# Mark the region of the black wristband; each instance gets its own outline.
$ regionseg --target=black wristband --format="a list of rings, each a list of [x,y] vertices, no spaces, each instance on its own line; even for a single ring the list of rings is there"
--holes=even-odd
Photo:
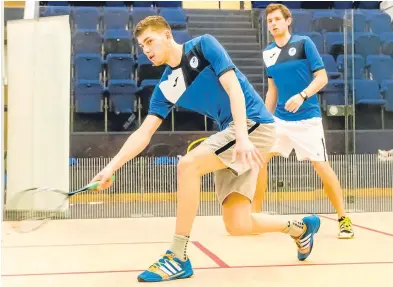
[[[300,93],[300,94],[304,101],[306,101],[308,97],[307,96],[305,92],[303,91],[301,92]]]

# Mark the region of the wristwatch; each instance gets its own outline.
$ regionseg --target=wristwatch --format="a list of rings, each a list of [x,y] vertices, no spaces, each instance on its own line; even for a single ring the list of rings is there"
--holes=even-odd
[[[304,101],[306,101],[308,99],[307,94],[303,91],[301,92],[300,93],[300,94]]]

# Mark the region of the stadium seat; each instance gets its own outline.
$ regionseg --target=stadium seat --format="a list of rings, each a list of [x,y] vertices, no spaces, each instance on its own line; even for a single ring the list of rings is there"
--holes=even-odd
[[[354,8],[359,9],[379,9],[379,1],[354,1]]]
[[[324,34],[326,46],[325,48],[325,52],[332,55],[336,60],[339,54],[344,54],[345,49],[344,48],[344,34],[340,32],[326,32]],[[352,50],[351,47],[351,35],[349,34],[348,33],[346,42],[347,46],[347,52],[349,52]]]
[[[174,30],[172,31],[174,39],[177,43],[182,44],[192,39],[192,38],[188,30]]]
[[[126,7],[104,7],[103,13],[104,17],[104,29],[107,30],[117,29],[122,30],[126,30],[128,29],[129,19],[129,15],[128,11]]]
[[[154,90],[154,89],[159,82],[159,79],[145,79],[147,80],[143,80],[140,84],[140,87],[137,94],[139,96],[141,103],[142,108],[141,111],[143,115],[147,115],[149,107],[150,99]]]
[[[182,1],[156,1],[157,8],[158,7],[182,7]]]
[[[380,40],[378,35],[372,33],[364,32],[356,32],[354,36],[354,41],[355,53],[362,55],[365,59],[368,55],[375,54],[379,54],[380,48]]]
[[[333,8],[336,9],[352,9],[353,7],[353,1],[333,1]]]
[[[309,32],[311,32],[312,26],[312,15],[310,12],[302,10],[295,10],[293,11],[292,12],[292,23],[291,25],[292,33]]]
[[[133,2],[132,6],[135,7],[153,7],[154,5],[154,1],[133,1]]]
[[[282,3],[290,9],[301,9],[301,3],[303,2],[299,1],[284,1],[286,2]]]
[[[102,71],[102,62],[100,54],[87,54],[81,53],[83,54],[76,54],[74,57],[74,78],[78,80],[96,80],[96,81],[100,80],[100,76]]]
[[[132,79],[135,71],[135,62],[133,56],[130,54],[108,54],[107,57],[107,77],[109,80],[126,79]]]
[[[370,31],[370,32],[374,33],[378,35],[385,32],[390,32],[392,31],[391,26],[391,17],[386,13],[376,13],[372,15],[368,25],[369,25]]]
[[[75,7],[74,12],[73,10],[74,18],[74,29],[86,29],[99,30],[100,12],[97,7]]]
[[[133,39],[129,30],[107,30],[104,35],[104,54],[106,55],[112,53],[122,54],[129,53],[131,54],[133,49]]]
[[[103,111],[103,94],[104,88],[102,82],[98,81],[80,80],[75,81],[75,111],[78,113],[98,113]]]
[[[168,23],[172,29],[186,29],[187,27],[187,16],[183,8],[160,8],[159,13],[159,15],[163,17]]]
[[[366,17],[364,14],[357,11],[354,11],[353,18],[354,32],[365,32],[366,30]]]
[[[393,32],[384,32],[386,33],[381,33],[380,38],[381,48],[381,52],[384,54],[393,56]]]
[[[45,10],[43,14],[44,17],[56,16],[67,15],[71,15],[71,7],[69,6],[48,6]]]
[[[135,27],[140,21],[149,16],[155,15],[157,14],[156,10],[150,7],[139,7],[135,8],[132,8],[134,9],[130,12],[131,22],[132,20],[132,25]]]
[[[314,32],[302,32],[298,33],[295,34],[299,35],[308,36],[314,43],[316,45],[317,49],[320,53],[323,53],[324,49],[323,48],[323,39],[320,33]]]
[[[105,6],[108,7],[124,7],[125,5],[124,1],[106,1]]]
[[[384,97],[385,101],[386,101],[385,106],[385,110],[391,112],[393,112],[393,80],[386,80],[382,82],[382,85],[381,92]]]
[[[385,100],[381,97],[380,90],[377,81],[371,80],[355,80],[355,85],[354,83],[355,89],[354,93],[355,103],[358,104],[379,105],[383,105],[385,104]],[[352,85],[349,85],[349,86],[352,91]]]
[[[343,23],[343,17],[338,14],[340,13],[336,13],[336,12],[332,10],[330,11],[315,11],[313,15],[313,26],[315,31],[318,32],[337,32],[342,31]]]
[[[365,77],[365,60],[361,55],[355,54],[353,56],[348,54],[347,59],[347,78],[352,80],[352,76],[354,72],[354,78],[357,79],[364,79]],[[337,58],[337,65],[338,71],[342,73],[344,75],[345,70],[344,59],[344,55],[339,55]],[[353,62],[353,67],[352,65]]]
[[[110,106],[111,110],[117,114],[122,113],[133,113],[137,111],[137,104],[135,95],[138,89],[135,80],[108,80],[108,89]]]
[[[368,55],[366,61],[366,67],[367,67],[370,74],[370,79],[377,81],[379,85],[384,80],[392,80],[393,78],[393,60],[390,56],[386,55]]]
[[[343,79],[336,79],[334,80],[329,80],[328,84],[321,90],[322,94],[322,101],[324,109],[325,111],[327,106],[332,105],[345,105],[345,83]]]
[[[75,54],[80,53],[101,53],[102,49],[102,37],[100,33],[98,31],[89,29],[84,29],[80,30],[76,30],[72,38],[73,53]]]
[[[145,54],[144,55],[143,53],[138,55],[137,60],[138,65],[137,68],[138,82],[138,86],[140,86],[143,80],[154,79],[160,79],[162,74],[165,70],[165,66],[152,66],[152,64]]]
[[[328,54],[321,54],[321,57],[323,61],[325,68],[328,74],[329,79],[336,79],[342,77],[342,74],[339,72],[338,71],[336,63],[332,55]]]

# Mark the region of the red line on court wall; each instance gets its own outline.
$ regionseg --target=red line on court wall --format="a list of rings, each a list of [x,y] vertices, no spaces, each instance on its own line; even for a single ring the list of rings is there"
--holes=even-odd
[[[220,266],[214,267],[204,267],[194,268],[194,270],[204,270],[227,269],[255,268],[271,268],[294,267],[304,267],[327,266],[334,266],[357,265],[374,265],[393,264],[393,262],[348,262],[346,263],[305,263],[295,264],[273,265],[267,265],[245,266],[236,266],[218,267]],[[103,270],[101,271],[92,271],[70,272],[44,273],[20,274],[2,274],[3,277],[17,277],[40,276],[66,275],[75,275],[98,274],[123,273],[143,272],[145,270]]]
[[[352,224],[353,226],[366,230],[377,233],[392,237],[393,237],[393,234],[378,230],[363,226],[355,224]],[[331,220],[337,222],[337,220],[333,218],[328,217],[323,215],[317,215],[320,217]]]
[[[205,254],[211,259],[221,268],[229,268],[230,266],[228,265],[216,255],[199,242],[195,241],[192,241],[193,244]]]

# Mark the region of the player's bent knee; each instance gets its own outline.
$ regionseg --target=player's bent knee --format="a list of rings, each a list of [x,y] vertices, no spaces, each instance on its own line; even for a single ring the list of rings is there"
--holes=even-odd
[[[245,222],[240,222],[237,220],[233,220],[235,221],[224,221],[225,227],[229,235],[234,236],[243,236],[250,235],[252,232],[252,225],[248,224]]]
[[[248,198],[240,194],[235,192],[230,194],[225,200],[223,204],[223,218],[225,227],[228,233],[233,236],[238,236],[251,235],[252,231],[251,204]]]
[[[192,156],[187,156],[187,155],[185,156],[180,158],[177,167],[179,175],[184,174],[188,172],[196,172],[197,168],[197,163]]]

